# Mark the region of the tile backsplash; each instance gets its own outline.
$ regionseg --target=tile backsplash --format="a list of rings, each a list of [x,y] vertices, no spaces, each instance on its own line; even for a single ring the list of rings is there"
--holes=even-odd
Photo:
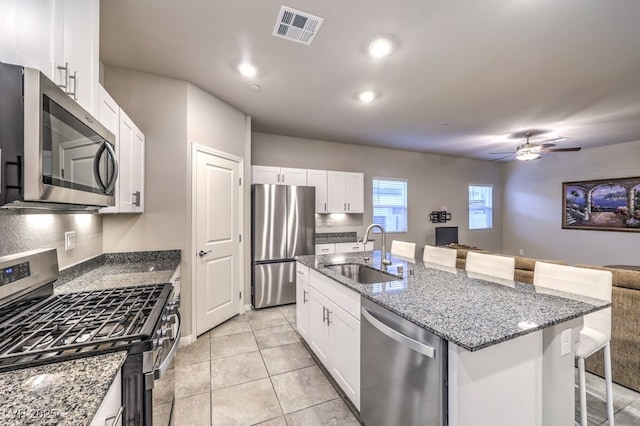
[[[102,216],[95,214],[21,214],[13,212],[0,212],[0,256],[7,255],[29,250],[44,248],[57,248],[59,267],[63,268],[101,254],[103,250],[103,235]],[[64,250],[65,232],[75,231],[75,249],[67,251]]]

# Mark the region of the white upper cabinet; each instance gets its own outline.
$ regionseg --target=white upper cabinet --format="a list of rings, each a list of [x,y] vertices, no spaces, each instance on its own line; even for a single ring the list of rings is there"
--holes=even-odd
[[[307,186],[307,171],[306,169],[265,166],[252,166],[253,184],[271,184],[290,185]]]
[[[116,135],[116,155],[118,159],[119,169],[115,195],[116,199],[116,206],[101,209],[100,213],[144,213],[144,177],[145,163],[144,159],[145,143],[145,136],[136,125],[118,105],[103,87],[99,85],[99,119],[104,126]]]
[[[360,173],[329,171],[327,179],[328,185],[328,213],[364,213],[364,175]]]
[[[312,186],[316,188],[315,194],[316,204],[316,213],[329,213],[328,207],[327,174],[327,170],[317,170],[309,169],[307,172],[307,185]]]
[[[119,143],[120,147],[119,160],[120,170],[119,177],[120,181],[119,185],[120,193],[119,198],[120,204],[118,212],[122,213],[142,213],[144,209],[143,199],[144,193],[143,187],[144,183],[144,136],[134,123],[122,109],[120,115]]]
[[[0,5],[0,61],[39,69],[75,99],[94,116],[98,115],[99,44],[99,0],[1,0]]]
[[[120,107],[104,88],[99,84],[98,93],[99,102],[98,113],[98,119],[105,127],[115,135],[115,147],[116,157],[119,158],[120,154],[119,132],[120,120]],[[116,181],[115,191],[116,205],[114,206],[100,209],[100,213],[116,213],[119,211],[120,201],[120,176]]]
[[[57,5],[63,2],[63,24],[62,41],[54,40],[55,46],[54,59],[55,83],[66,86],[66,91],[88,111],[97,116],[99,73],[99,0],[56,0],[56,14],[59,20],[60,11]],[[54,28],[59,33],[59,22]]]

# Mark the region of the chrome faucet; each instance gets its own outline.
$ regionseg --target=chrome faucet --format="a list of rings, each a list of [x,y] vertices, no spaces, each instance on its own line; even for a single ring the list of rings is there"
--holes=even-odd
[[[374,228],[378,228],[382,234],[382,241],[381,260],[382,258],[381,265],[382,269],[385,270],[387,265],[391,265],[392,262],[386,259],[386,235],[385,231],[383,227],[377,224],[371,224],[366,230],[362,240],[364,245],[368,239],[370,231]]]

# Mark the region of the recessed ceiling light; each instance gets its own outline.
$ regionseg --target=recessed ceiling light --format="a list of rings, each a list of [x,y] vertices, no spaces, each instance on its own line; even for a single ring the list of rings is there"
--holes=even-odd
[[[254,77],[257,73],[257,72],[256,68],[252,65],[248,63],[242,63],[238,65],[238,71],[244,76],[249,78]]]
[[[375,40],[369,44],[369,53],[372,57],[377,58],[386,56],[391,52],[393,47],[393,43],[389,40],[384,38],[380,38]]]
[[[358,98],[361,102],[366,103],[373,101],[376,97],[375,93],[371,91],[364,91],[358,94]]]

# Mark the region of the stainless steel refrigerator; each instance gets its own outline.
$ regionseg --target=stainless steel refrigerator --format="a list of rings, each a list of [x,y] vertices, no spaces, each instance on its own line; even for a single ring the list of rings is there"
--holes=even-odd
[[[315,254],[315,187],[254,184],[252,188],[252,304],[256,309],[296,302],[296,277],[295,256]]]

